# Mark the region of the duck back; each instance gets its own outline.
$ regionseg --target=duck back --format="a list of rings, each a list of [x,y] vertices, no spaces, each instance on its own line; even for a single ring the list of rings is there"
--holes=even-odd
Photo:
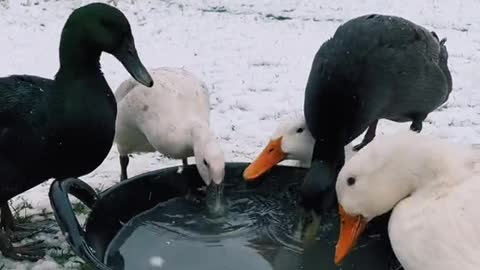
[[[54,85],[54,81],[34,76],[20,75],[5,77],[0,79],[0,124],[0,172],[2,176],[0,180],[0,202],[4,202],[23,191],[27,190],[48,179],[51,164],[47,163],[49,152],[48,123],[48,116],[46,102],[48,91]]]
[[[194,126],[199,124],[208,126],[210,109],[208,92],[204,83],[191,73],[181,68],[158,68],[152,71],[152,76],[155,81],[155,86],[150,89],[128,80],[121,84],[115,94],[118,104],[119,111],[117,119],[115,141],[121,153],[125,154],[135,152],[148,152],[157,151],[174,158],[183,158],[193,155],[192,131]]]
[[[333,37],[324,43],[316,54],[306,88],[304,108],[306,120],[309,128],[316,139],[340,136],[342,143],[346,144],[362,133],[373,120],[384,118],[396,121],[408,121],[418,114],[428,114],[446,101],[451,90],[451,81],[448,70],[446,53],[446,49],[431,32],[420,26],[399,17],[378,15],[368,15],[351,20],[338,28]]]
[[[39,167],[30,161],[38,160],[36,155],[42,155],[43,159],[48,143],[47,133],[48,127],[46,124],[48,120],[48,116],[46,103],[44,102],[47,98],[48,92],[54,85],[54,81],[34,76],[22,75],[15,75],[7,77],[0,78],[0,109],[0,154],[10,157],[16,163],[23,163],[26,169],[32,166]]]

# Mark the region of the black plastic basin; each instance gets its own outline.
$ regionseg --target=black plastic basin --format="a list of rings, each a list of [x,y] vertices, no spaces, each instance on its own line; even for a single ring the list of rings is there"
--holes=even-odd
[[[49,195],[56,219],[68,242],[76,254],[99,269],[110,269],[114,268],[104,264],[108,246],[126,223],[136,216],[167,200],[185,195],[189,189],[199,187],[203,184],[195,166],[185,167],[181,174],[177,173],[177,166],[142,174],[119,183],[99,194],[83,181],[73,178],[53,182]],[[388,216],[384,216],[371,222],[355,248],[341,266],[335,266],[334,261],[335,245],[339,232],[339,222],[336,209],[332,210],[321,217],[322,230],[319,232],[317,240],[300,254],[284,252],[281,245],[267,255],[254,253],[254,255],[239,254],[220,256],[219,260],[237,262],[228,269],[245,269],[246,266],[238,265],[239,256],[245,256],[241,261],[248,262],[251,270],[259,269],[286,270],[331,270],[336,269],[351,270],[355,269],[382,270],[401,269],[392,251],[387,234],[387,224]],[[263,180],[255,184],[243,182],[242,173],[248,163],[226,163],[225,193],[228,197],[228,190],[239,189],[249,192],[262,194],[291,192],[292,187],[299,187],[307,169],[277,165]],[[68,197],[69,193],[78,198],[92,210],[83,229],[78,223]],[[156,239],[148,239],[146,243],[138,245],[138,249],[147,252]],[[265,267],[265,263],[259,268],[252,267],[251,263],[260,258],[270,266]],[[199,264],[195,269],[205,269]],[[226,269],[212,269],[210,265],[208,270],[222,270]],[[184,254],[186,260],[190,254]],[[117,266],[113,269],[125,269]],[[234,255],[236,260],[232,260]]]

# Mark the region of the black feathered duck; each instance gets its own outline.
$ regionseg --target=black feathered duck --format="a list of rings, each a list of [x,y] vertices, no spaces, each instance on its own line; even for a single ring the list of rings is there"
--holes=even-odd
[[[421,131],[423,122],[429,113],[436,109],[447,100],[452,88],[452,79],[447,65],[448,55],[445,45],[446,39],[439,40],[436,34],[414,23],[400,17],[371,14],[352,19],[339,27],[331,38],[324,43],[316,53],[306,87],[304,105],[304,113],[307,126],[315,140],[311,167],[305,178],[301,191],[303,205],[318,212],[334,206],[336,202],[335,187],[336,178],[345,161],[344,146],[368,129],[363,142],[355,148],[358,150],[374,138],[376,125],[379,119],[387,119],[398,122],[412,121],[410,129],[417,132]]]
[[[7,203],[11,198],[51,178],[60,179],[85,175],[97,168],[108,154],[114,139],[117,109],[114,96],[100,69],[99,59],[102,52],[107,52],[116,57],[137,81],[149,87],[153,86],[153,81],[138,57],[129,22],[123,13],[117,9],[106,4],[94,3],[75,9],[67,20],[62,32],[59,50],[60,60],[60,67],[53,80],[34,76],[16,75],[0,78],[0,195],[1,213],[0,250],[5,257],[20,260],[36,260],[44,254],[39,242],[13,247],[10,232],[16,233],[13,218]]]

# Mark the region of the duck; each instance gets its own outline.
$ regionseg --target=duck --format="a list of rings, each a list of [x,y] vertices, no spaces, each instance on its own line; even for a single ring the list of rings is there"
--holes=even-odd
[[[14,75],[0,78],[0,172],[2,176],[0,180],[1,223],[5,230],[0,230],[0,250],[3,256],[16,260],[28,260],[35,261],[43,257],[43,251],[39,250],[38,243],[21,246],[13,246],[9,231],[15,232],[14,220],[7,201],[21,193],[51,178],[62,179],[81,176],[89,173],[98,167],[106,157],[113,144],[117,109],[114,96],[100,68],[99,60],[102,52],[108,53],[117,58],[131,75],[139,82],[151,88],[153,80],[139,58],[128,19],[120,10],[105,4],[93,3],[78,8],[71,13],[64,26],[61,35],[59,51],[60,59],[60,68],[53,79],[27,75]]]
[[[304,97],[304,114],[306,123],[315,141],[311,165],[301,188],[302,203],[306,208],[321,212],[335,207],[336,203],[335,183],[338,173],[345,162],[344,146],[367,130],[361,145],[354,148],[358,151],[373,140],[379,118],[399,122],[411,121],[410,130],[421,133],[424,121],[429,114],[447,101],[452,89],[452,80],[448,65],[448,52],[446,46],[446,39],[439,40],[437,34],[428,30],[421,26],[401,17],[376,14],[370,14],[351,19],[339,27],[331,38],[324,42],[315,55],[307,82]]]
[[[158,152],[174,159],[181,159],[183,166],[188,166],[187,158],[194,156],[197,169],[207,188],[214,190],[220,189],[225,173],[225,165],[224,154],[214,134],[211,130],[209,121],[210,111],[209,94],[206,84],[190,72],[183,68],[167,67],[160,67],[151,71],[155,86],[150,89],[138,83],[132,79],[128,79],[121,84],[115,93],[115,97],[118,105],[118,116],[116,122],[115,142],[118,150],[121,170],[120,181],[128,178],[127,170],[129,162],[129,154],[138,153]],[[179,169],[179,174],[183,171]]]
[[[248,182],[258,181],[263,176],[272,168],[279,163],[285,160],[292,160],[297,161],[300,167],[308,168],[311,162],[313,149],[315,141],[307,127],[303,116],[297,116],[290,119],[280,122],[270,138],[268,143],[253,162],[244,170],[243,175],[244,180]],[[347,160],[353,153],[353,147],[350,142],[345,148]]]
[[[370,220],[392,210],[388,225],[388,232],[393,250],[405,270],[436,270],[459,269],[471,270],[480,269],[480,260],[478,253],[480,246],[480,212],[478,208],[480,201],[480,176],[478,168],[479,160],[478,150],[474,151],[470,145],[452,143],[444,139],[404,131],[391,135],[381,136],[373,141],[346,163],[339,173],[336,186],[341,224],[339,239],[336,247],[335,262],[341,264]]]

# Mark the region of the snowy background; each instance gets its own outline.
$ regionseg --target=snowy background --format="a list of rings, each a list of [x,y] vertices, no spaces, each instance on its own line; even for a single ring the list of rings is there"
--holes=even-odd
[[[263,147],[280,120],[284,120],[302,113],[303,95],[313,56],[324,41],[332,36],[338,26],[351,18],[369,13],[379,13],[404,17],[435,31],[440,38],[448,37],[447,46],[450,55],[449,64],[453,76],[454,88],[449,100],[439,111],[432,113],[426,121],[423,132],[467,143],[479,143],[480,103],[480,1],[476,0],[408,0],[396,1],[374,0],[283,0],[279,1],[239,0],[183,0],[117,0],[118,6],[127,16],[132,26],[138,52],[145,65],[151,68],[163,66],[185,67],[205,81],[211,93],[211,124],[220,140],[228,161],[251,161]],[[63,24],[73,9],[93,1],[0,0],[0,77],[12,74],[32,74],[51,78],[56,73],[58,66],[58,43]],[[80,269],[79,259],[70,256],[67,245],[58,234],[37,236],[63,249],[50,251],[46,259],[36,263],[14,263],[0,256],[0,269]],[[98,189],[104,189],[119,181],[119,168],[117,149],[113,147],[110,154],[101,166],[82,179]],[[50,181],[13,199],[14,207],[27,206],[31,208],[20,211],[21,215],[51,211],[47,196]],[[129,166],[129,176],[181,163],[156,154],[135,155]],[[104,73],[113,90],[129,76],[117,60],[104,54],[101,61]],[[407,129],[410,124],[399,124],[384,120],[380,122],[377,133],[390,133],[400,129]]]

